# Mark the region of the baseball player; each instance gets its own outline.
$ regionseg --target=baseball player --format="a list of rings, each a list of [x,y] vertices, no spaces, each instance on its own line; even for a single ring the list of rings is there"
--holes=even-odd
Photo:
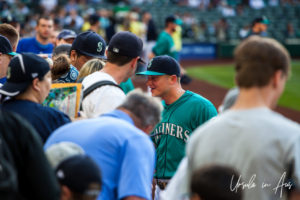
[[[217,115],[217,111],[211,102],[203,97],[190,91],[186,91],[181,87],[180,80],[180,67],[177,61],[171,57],[166,55],[164,56],[158,56],[152,59],[149,63],[147,71],[138,73],[138,75],[147,75],[148,77],[147,86],[149,86],[151,90],[152,96],[161,97],[164,108],[161,120],[152,133],[152,139],[156,147],[156,151],[157,157],[155,178],[157,179],[157,185],[162,189],[164,189],[165,185],[175,172],[179,163],[184,155],[185,149],[185,145],[194,129],[208,120]]]
[[[240,44],[235,51],[235,69],[236,73],[235,78],[239,90],[239,94],[235,103],[231,108],[199,128],[193,134],[186,148],[187,156],[183,161],[188,160],[185,164],[182,162],[172,180],[169,184],[167,190],[161,195],[161,199],[167,200],[168,199],[172,200],[181,199],[182,196],[189,193],[189,181],[193,172],[201,167],[213,164],[224,165],[229,167],[233,167],[238,171],[242,181],[236,184],[228,185],[233,193],[241,188],[244,193],[243,200],[250,200],[256,199],[265,200],[276,200],[299,199],[300,183],[300,125],[289,120],[272,110],[275,106],[282,92],[290,70],[290,57],[286,49],[279,43],[272,39],[255,36],[251,36]]]

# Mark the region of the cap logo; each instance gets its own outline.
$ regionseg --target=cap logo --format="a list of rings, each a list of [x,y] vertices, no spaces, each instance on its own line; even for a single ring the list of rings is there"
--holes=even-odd
[[[118,53],[119,53],[119,49],[117,48],[113,48],[113,52]]]
[[[98,42],[98,45],[97,52],[101,52],[103,47],[103,46],[101,42]]]
[[[32,78],[36,78],[38,75],[38,73],[32,73],[31,76],[32,74]]]
[[[64,174],[65,173],[61,170],[58,170],[57,172],[57,176],[62,179],[63,178],[65,177]]]
[[[149,69],[151,67],[153,59],[151,59],[148,64],[147,68]]]

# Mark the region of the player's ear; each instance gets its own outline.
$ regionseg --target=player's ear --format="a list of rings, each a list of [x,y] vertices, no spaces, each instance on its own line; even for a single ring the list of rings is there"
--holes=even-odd
[[[172,84],[174,84],[178,82],[178,77],[175,75],[170,75],[170,79]]]
[[[271,77],[272,86],[275,88],[277,88],[281,82],[284,77],[284,75],[282,71],[283,70],[279,70],[275,71],[275,72],[272,78]]]
[[[131,60],[131,66],[132,68],[136,68],[137,66],[137,64],[139,57],[137,57]]]
[[[71,50],[70,55],[70,59],[73,63],[76,59],[77,55],[75,50]]]

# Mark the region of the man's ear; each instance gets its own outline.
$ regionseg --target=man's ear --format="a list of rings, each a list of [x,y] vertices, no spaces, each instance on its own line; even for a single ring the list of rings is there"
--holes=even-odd
[[[70,200],[72,196],[72,192],[71,191],[67,186],[63,185],[61,187],[61,196],[60,200]]]
[[[272,86],[275,88],[277,88],[282,80],[284,75],[283,74],[282,70],[279,70],[275,71],[275,72],[271,80],[272,82]]]
[[[131,63],[131,67],[134,68],[138,67],[137,66],[137,64],[139,57],[132,59]]]
[[[75,61],[77,56],[76,51],[77,50],[71,50],[70,54],[70,58],[71,62],[74,62]]]
[[[169,78],[172,84],[174,84],[178,82],[178,77],[175,75],[171,75]]]
[[[33,90],[35,90],[39,92],[40,92],[40,82],[38,78],[35,78],[32,82],[32,86]]]

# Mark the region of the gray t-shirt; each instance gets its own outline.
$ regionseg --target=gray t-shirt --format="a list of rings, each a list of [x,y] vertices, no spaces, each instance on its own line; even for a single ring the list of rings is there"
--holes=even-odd
[[[162,195],[162,199],[181,199],[188,191],[191,173],[200,167],[212,164],[219,164],[229,166],[234,168],[240,173],[241,177],[240,185],[238,187],[243,188],[244,196],[244,200],[251,200],[255,199],[264,200],[286,199],[285,189],[288,189],[290,181],[289,176],[299,188],[300,180],[300,125],[289,120],[267,108],[261,108],[242,110],[230,110],[225,112],[201,127],[195,130],[187,146],[187,161],[183,161],[168,187]],[[223,187],[230,187],[234,191],[237,185],[229,185]]]

